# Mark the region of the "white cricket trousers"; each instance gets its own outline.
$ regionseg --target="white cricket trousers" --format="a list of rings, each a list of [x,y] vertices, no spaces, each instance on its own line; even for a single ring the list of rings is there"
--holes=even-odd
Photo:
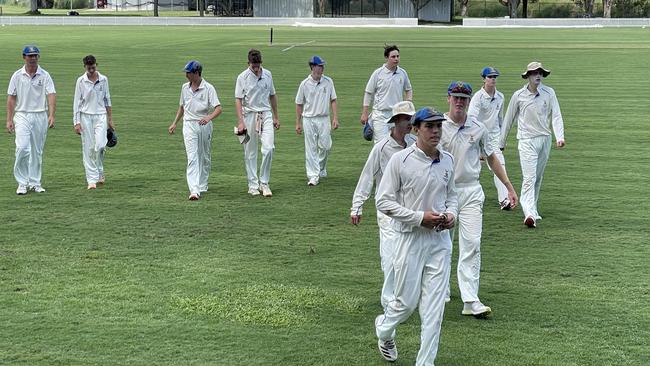
[[[380,248],[381,269],[384,275],[384,280],[381,292],[381,304],[384,310],[389,302],[394,300],[394,272],[393,263],[395,247],[396,234],[391,225],[391,218],[382,213],[381,211],[377,210],[377,223],[379,228]]]
[[[211,142],[213,127],[212,121],[202,126],[196,121],[183,121],[183,135],[187,158],[187,165],[186,174],[188,187],[191,194],[199,194],[208,190],[208,182],[211,165]]]
[[[524,214],[524,218],[531,216],[537,220],[542,218],[539,213],[537,208],[544,171],[549,157],[552,141],[552,137],[550,136],[541,136],[525,139],[518,140],[518,147],[522,172],[522,186],[520,194],[520,202]]]
[[[372,126],[374,131],[373,136],[373,141],[375,144],[390,134],[390,130],[388,122],[392,116],[392,110],[372,110],[369,120]]]
[[[433,366],[439,344],[441,324],[443,319],[445,293],[450,273],[448,258],[451,250],[451,241],[448,230],[438,232],[422,228],[417,228],[412,232],[396,232],[396,247],[394,261],[394,283],[395,299],[389,302],[384,313],[375,324],[377,337],[382,340],[394,339],[396,327],[407,319],[418,306],[421,320],[421,342],[416,361],[416,366]]]
[[[105,152],[105,148],[107,141],[107,114],[89,114],[81,113],[81,130],[82,152],[83,161],[86,179],[88,184],[96,184],[101,176],[103,176],[103,163]]]
[[[498,160],[504,171],[506,171],[505,160],[503,153],[498,146],[500,137],[500,130],[497,128],[496,130],[489,133],[489,138],[492,145],[494,149],[494,153]],[[500,180],[493,172],[491,168],[488,163],[488,168],[493,177],[494,185],[497,190],[497,194],[498,202],[500,203],[508,198],[508,192],[506,187]]]
[[[303,117],[303,131],[305,142],[306,171],[308,179],[319,178],[322,172],[326,172],[326,166],[328,158],[332,145],[331,132],[331,128],[329,116],[322,116],[320,117]]]
[[[14,175],[16,180],[19,185],[28,186],[40,186],[42,173],[42,156],[47,134],[48,124],[47,112],[15,112],[13,121],[15,129],[15,146],[16,144],[15,156]]]
[[[481,253],[480,249],[482,230],[482,213],[485,196],[481,186],[477,182],[467,185],[460,184],[456,185],[456,189],[458,197],[458,214],[456,225],[458,231],[459,253],[459,258],[457,266],[457,277],[462,300],[464,302],[469,302],[480,301],[478,296],[481,262]],[[447,262],[451,263],[451,251]]]
[[[258,189],[260,184],[268,184],[270,179],[272,161],[274,149],[274,129],[272,115],[271,111],[265,111],[263,112],[250,112],[244,114],[244,122],[250,138],[248,142],[244,144],[244,156],[248,185],[249,188]],[[261,141],[261,148],[262,158],[259,178],[257,171],[258,149],[258,140]],[[261,130],[257,131],[256,126]]]

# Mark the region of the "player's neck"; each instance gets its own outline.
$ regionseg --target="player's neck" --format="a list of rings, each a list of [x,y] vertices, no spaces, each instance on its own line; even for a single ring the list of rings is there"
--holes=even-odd
[[[536,94],[538,91],[538,85],[530,83],[528,85],[528,89],[531,93]]]
[[[202,78],[198,78],[197,80],[190,82],[190,87],[191,85],[192,90],[196,91],[199,87],[202,81]]]
[[[486,85],[483,86],[483,89],[492,97],[494,97],[496,91],[496,87],[494,86],[490,86],[486,84]]]
[[[440,153],[436,146],[430,145],[432,144],[427,144],[418,139],[416,143],[417,147],[424,152],[424,154],[431,158],[433,160],[439,160]]]
[[[463,127],[465,123],[467,118],[467,115],[465,111],[459,112],[450,111],[447,115],[451,121],[452,120],[455,123]]]
[[[34,65],[26,64],[25,67],[25,69],[28,74],[33,76],[37,71],[38,69],[38,64]]]
[[[391,133],[391,137],[399,144],[403,147],[406,147],[405,136],[405,134],[401,132],[400,133],[397,129],[393,128]]]
[[[395,72],[397,69],[398,65],[394,65],[392,66],[388,63],[387,63],[383,66],[389,70],[393,72]]]

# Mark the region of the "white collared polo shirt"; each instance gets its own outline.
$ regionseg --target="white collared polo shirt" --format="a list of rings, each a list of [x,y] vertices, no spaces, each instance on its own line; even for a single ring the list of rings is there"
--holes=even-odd
[[[470,102],[467,115],[475,118],[486,126],[489,131],[500,131],[500,127],[503,119],[503,111],[505,99],[503,94],[496,89],[494,96],[490,96],[484,88],[482,88],[474,94]]]
[[[180,103],[184,109],[183,121],[198,121],[203,117],[211,113],[211,109],[215,108],[220,105],[216,90],[212,85],[203,79],[196,91],[193,91],[190,85],[190,82],[183,84],[181,92]]]
[[[15,112],[42,112],[47,111],[47,95],[56,93],[53,81],[49,73],[38,65],[36,73],[31,78],[24,67],[18,70],[12,75],[8,88],[7,95],[16,96],[16,101]]]
[[[242,99],[243,113],[256,112],[262,112],[271,110],[269,97],[276,94],[272,78],[272,73],[268,70],[263,68],[261,77],[259,77],[248,68],[238,75],[235,88],[235,98]]]
[[[455,176],[455,182],[457,186],[465,185],[478,184],[481,168],[480,155],[488,156],[493,154],[495,149],[489,141],[487,128],[482,123],[478,122],[475,118],[467,116],[465,124],[461,126],[450,119],[446,112],[444,115],[446,119],[442,125],[442,136],[440,142],[442,148],[452,154],[454,158]]]
[[[407,73],[404,69],[398,66],[395,71],[389,70],[385,64],[373,72],[365,88],[365,92],[373,95],[374,98],[372,108],[374,110],[391,110],[393,105],[402,101],[404,92],[412,89],[411,83]]]
[[[332,79],[324,75],[322,75],[319,81],[314,80],[310,74],[308,77],[301,82],[294,102],[297,104],[303,105],[302,117],[324,117],[330,115],[330,103],[337,98],[334,86]]]
[[[73,105],[74,118],[73,123],[81,122],[81,113],[94,115],[107,114],[106,107],[111,107],[111,100],[108,81],[107,77],[97,72],[99,78],[95,81],[91,81],[88,77],[87,73],[85,73],[77,79],[76,84]]]

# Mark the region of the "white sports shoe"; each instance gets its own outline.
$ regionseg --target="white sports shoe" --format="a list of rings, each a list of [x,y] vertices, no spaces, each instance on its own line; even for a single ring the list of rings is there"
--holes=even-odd
[[[319,177],[327,177],[327,173],[326,169],[324,169],[319,172]]]
[[[87,187],[88,190],[93,190],[97,188],[95,183],[89,183]]]
[[[97,184],[104,184],[105,182],[105,177],[102,173],[102,175],[100,175],[99,180],[98,178]]]
[[[272,192],[268,184],[261,184],[260,187],[263,196],[266,197],[270,197],[272,196]]]
[[[464,303],[464,307],[462,311],[462,315],[472,315],[476,317],[487,317],[491,312],[491,308],[483,304],[479,301],[475,301],[467,303],[469,302]]]
[[[313,178],[310,178],[308,182],[308,186],[314,186],[318,185],[319,181],[320,180],[316,177],[311,177]]]
[[[397,348],[394,340],[385,340],[387,341],[378,340],[378,348],[381,355],[386,361],[393,362],[397,360],[398,356]]]
[[[45,192],[45,190],[42,186],[38,185],[36,185],[31,187],[32,190],[37,193],[41,193]]]
[[[258,188],[254,188],[252,187],[248,189],[248,194],[252,195],[250,196],[255,196],[260,195],[260,192]]]
[[[189,200],[194,201],[199,200],[200,196],[200,195],[196,193],[192,193],[191,195],[190,193]]]
[[[18,185],[16,192],[17,195],[23,195],[27,194],[27,186],[23,185]]]

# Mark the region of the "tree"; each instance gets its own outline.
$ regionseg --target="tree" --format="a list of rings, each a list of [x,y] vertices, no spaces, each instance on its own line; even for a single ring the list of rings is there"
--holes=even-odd
[[[154,10],[154,17],[158,17],[159,15],[159,0],[153,0]]]
[[[499,0],[500,3],[505,6],[508,7],[508,11],[510,18],[517,18],[517,9],[519,5],[519,0]]]
[[[414,7],[415,15],[417,17],[419,17],[419,11],[430,2],[432,1],[430,0],[411,0],[412,3]]]
[[[37,14],[39,13],[38,8],[38,0],[30,0],[30,13],[33,14]]]
[[[604,0],[602,1],[603,5],[603,17],[606,18],[611,18],[611,9],[613,4],[613,0]]]
[[[326,9],[325,11],[325,9],[327,2],[327,0],[318,0],[319,11],[319,15],[320,17],[324,17]]]
[[[575,0],[576,5],[578,5],[583,11],[585,15],[585,16],[592,17],[593,15],[594,4],[595,0]]]
[[[460,16],[463,17],[464,17],[467,15],[468,7],[469,0],[458,0],[458,2],[461,8]]]

